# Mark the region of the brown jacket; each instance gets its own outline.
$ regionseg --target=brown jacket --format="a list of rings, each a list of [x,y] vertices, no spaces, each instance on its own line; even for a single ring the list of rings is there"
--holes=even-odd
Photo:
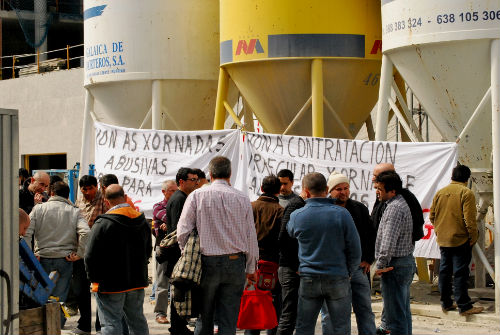
[[[468,241],[476,244],[478,236],[478,231],[476,221],[476,206],[474,193],[464,183],[452,181],[449,185],[438,191],[434,197],[430,213],[430,220],[433,224],[437,238],[438,245],[442,247],[456,247],[462,245]]]
[[[262,195],[256,201],[252,202],[252,206],[258,242],[260,259],[271,261],[278,263],[279,259],[279,250],[278,241],[281,224],[281,220],[283,216],[284,210],[280,205],[277,197]]]

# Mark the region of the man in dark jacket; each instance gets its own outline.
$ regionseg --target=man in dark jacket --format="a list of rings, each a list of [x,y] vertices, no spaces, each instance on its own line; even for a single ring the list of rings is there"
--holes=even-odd
[[[50,183],[50,178],[48,174],[42,171],[38,171],[31,179],[30,182],[25,182],[22,187],[19,191],[19,208],[21,208],[28,214],[30,214],[34,206],[41,203],[45,201],[43,195],[47,189]]]
[[[371,221],[368,209],[363,203],[350,199],[350,187],[348,177],[335,171],[330,176],[328,180],[328,187],[331,198],[335,199],[337,205],[346,208],[349,212],[353,219],[360,238],[362,254],[361,257],[361,262],[357,270],[351,274],[351,284],[352,304],[356,319],[359,333],[365,335],[374,335],[376,332],[375,319],[371,305],[371,294],[370,285],[367,274],[374,259],[376,233]],[[324,316],[322,321],[324,334],[332,334],[333,331],[331,327],[330,316],[323,307],[322,314]]]
[[[179,169],[176,175],[176,181],[178,188],[168,201],[166,207],[166,213],[167,235],[177,229],[177,225],[179,221],[187,196],[197,188],[198,184],[198,177],[193,169],[184,167]],[[187,328],[187,321],[179,316],[173,303],[170,304],[171,314],[170,318],[171,324],[169,330],[171,334],[186,335],[192,334],[193,332]],[[168,278],[171,276],[173,269],[181,254],[178,244],[176,244],[168,249],[167,254],[167,269],[165,274]]]
[[[424,236],[423,231],[423,227],[424,221],[422,208],[418,200],[412,192],[406,188],[403,188],[400,194],[402,195],[409,207],[411,212],[413,225],[412,241],[415,242],[419,240]],[[382,202],[377,199],[372,210],[371,217],[376,230],[377,232],[380,222],[380,221],[386,206],[385,202]],[[376,177],[381,173],[387,171],[395,171],[394,165],[390,163],[382,163],[375,166],[372,177],[372,182],[375,183]]]
[[[129,329],[132,334],[149,334],[148,325],[143,313],[144,288],[148,286],[148,263],[152,250],[152,244],[150,228],[143,214],[127,205],[123,188],[115,183],[107,187],[105,194],[105,200],[111,208],[107,213],[99,216],[91,231],[90,240],[85,253],[85,267],[96,298],[101,325],[101,331],[103,335],[114,334],[122,334],[122,315],[126,316]]]
[[[252,202],[252,208],[259,248],[259,259],[272,262],[278,264],[279,258],[278,239],[281,226],[281,222],[284,209],[279,205],[279,200],[277,196],[280,192],[281,185],[279,177],[272,175],[264,178],[261,187],[262,195],[256,201]],[[281,309],[281,288],[278,282],[272,291],[273,301],[278,318],[279,318]],[[245,334],[250,335],[255,334],[259,334],[260,330],[246,330]],[[276,328],[267,331],[268,334],[276,334]]]
[[[305,196],[303,193],[298,197],[291,199],[285,208],[282,220],[278,243],[280,256],[279,261],[278,276],[282,291],[282,306],[280,319],[279,321],[277,335],[292,335],[295,329],[297,315],[298,293],[300,282],[300,277],[298,273],[299,264],[298,253],[298,243],[296,239],[291,237],[287,232],[286,227],[292,213],[298,209],[304,207],[305,203]]]

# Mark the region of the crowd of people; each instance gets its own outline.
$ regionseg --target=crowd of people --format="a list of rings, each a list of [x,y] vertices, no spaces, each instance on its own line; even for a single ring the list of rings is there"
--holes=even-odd
[[[154,205],[152,223],[136,209],[114,175],[103,175],[100,180],[88,175],[80,177],[79,185],[82,196],[74,205],[69,200],[69,187],[63,180],[52,180],[44,171],[20,181],[20,231],[47,272],[56,271],[60,274],[53,295],[68,305],[77,306],[80,316],[74,334],[91,334],[91,290],[95,295],[97,306],[95,330],[103,334],[149,334],[148,325],[143,312],[144,290],[148,285],[148,264],[153,259],[156,268],[153,288],[156,323],[169,325],[169,333],[176,335],[235,334],[243,290],[260,283],[263,264],[274,264],[276,270],[268,275],[275,279],[271,292],[278,321],[277,328],[264,330],[269,334],[313,334],[320,313],[323,335],[351,333],[351,309],[354,313],[359,334],[412,334],[412,319],[410,307],[410,287],[416,271],[413,254],[415,242],[423,236],[423,214],[418,200],[402,183],[392,164],[384,163],[375,166],[372,176],[377,200],[371,212],[364,204],[350,198],[350,179],[335,170],[328,178],[317,172],[307,174],[301,181],[301,195],[293,193],[294,175],[289,169],[262,178],[260,197],[252,203],[247,195],[231,186],[231,161],[219,155],[209,162],[208,177],[201,169],[179,168],[175,180],[165,180],[161,186],[163,199]],[[472,248],[477,239],[474,194],[465,186],[471,174],[468,166],[458,165],[453,170],[451,184],[437,193],[431,206],[430,219],[434,226],[441,252],[439,283],[443,313],[458,309],[461,315],[480,313],[483,308],[474,307],[466,289]],[[383,308],[381,324],[377,327],[371,305],[371,272],[380,277]],[[196,319],[194,332],[188,327],[190,319]],[[245,330],[246,335],[259,334],[261,330]],[[190,279],[193,272],[201,276],[199,281]],[[66,319],[62,313],[62,327]]]

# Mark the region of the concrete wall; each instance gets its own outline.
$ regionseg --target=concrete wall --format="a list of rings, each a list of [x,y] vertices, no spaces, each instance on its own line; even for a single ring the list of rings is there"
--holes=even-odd
[[[0,81],[0,108],[18,109],[19,113],[19,155],[34,154],[67,153],[67,167],[71,169],[80,157],[85,91],[83,87],[84,71],[81,69],[64,70]],[[94,162],[94,151],[91,149],[91,162]]]

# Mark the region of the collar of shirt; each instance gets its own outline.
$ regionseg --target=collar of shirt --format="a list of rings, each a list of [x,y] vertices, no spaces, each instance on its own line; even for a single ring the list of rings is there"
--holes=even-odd
[[[334,202],[333,198],[319,197],[317,198],[312,198],[306,199],[306,204],[314,205],[319,204],[334,204]]]
[[[213,179],[212,183],[210,184],[225,184],[229,186],[229,183],[224,179]]]
[[[120,208],[127,207],[127,206],[129,207],[131,206],[127,203],[123,203],[119,204],[109,209],[107,212],[108,213],[112,211]]]

